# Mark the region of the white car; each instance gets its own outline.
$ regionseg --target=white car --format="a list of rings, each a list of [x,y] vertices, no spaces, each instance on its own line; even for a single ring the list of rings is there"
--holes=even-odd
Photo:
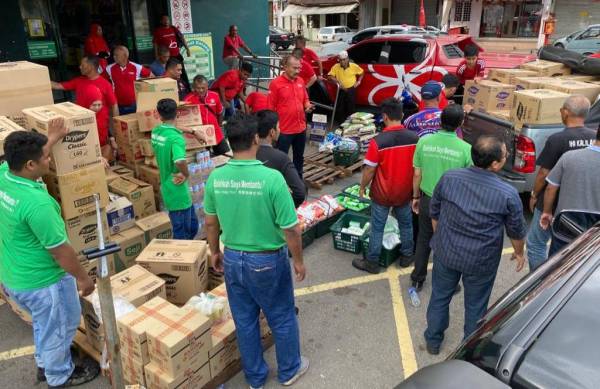
[[[351,44],[355,44],[363,40],[372,38],[379,35],[400,34],[432,34],[434,35],[445,34],[435,27],[431,26],[424,27],[420,27],[412,25],[402,24],[404,25],[386,25],[367,28],[360,31],[353,35],[347,42]]]
[[[345,42],[349,40],[353,36],[355,32],[349,28],[345,26],[328,26],[320,29],[317,35],[317,40],[322,43],[329,42],[343,41]]]

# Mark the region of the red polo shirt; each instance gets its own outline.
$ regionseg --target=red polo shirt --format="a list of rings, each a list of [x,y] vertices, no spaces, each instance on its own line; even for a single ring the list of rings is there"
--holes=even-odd
[[[124,68],[116,63],[109,64],[106,71],[112,81],[118,105],[121,106],[129,106],[136,103],[136,99],[134,85],[135,80],[144,77],[150,77],[151,71],[139,64],[129,61]]]
[[[83,105],[85,101],[89,100],[85,95],[89,89],[87,86],[92,85],[96,86],[101,91],[103,107],[96,115],[99,138],[101,145],[105,145],[108,139],[110,111],[117,102],[111,83],[102,77],[91,80],[84,76],[80,76],[61,83],[65,90],[74,90],[76,95],[76,103],[89,109],[89,106],[85,106]]]
[[[178,29],[174,26],[165,27],[161,26],[156,28],[153,35],[153,42],[155,45],[168,47],[170,51],[170,55],[175,57],[180,55],[180,53],[176,38]]]
[[[303,50],[303,57],[302,59],[306,61],[312,66],[318,66],[319,58],[315,51],[309,48],[305,47]]]
[[[246,99],[246,103],[250,108],[252,113],[255,113],[261,110],[269,109],[268,98],[265,94],[258,92],[253,92],[248,95]]]
[[[461,84],[464,84],[466,80],[472,80],[477,77],[483,77],[486,63],[484,59],[477,59],[476,64],[474,68],[468,68],[467,65],[466,60],[463,59],[461,63],[457,66],[456,74],[459,79]]]
[[[225,97],[228,102],[233,99],[241,92],[242,92],[245,86],[245,82],[241,78],[239,70],[233,69],[225,72],[212,84],[210,89],[218,93],[220,87],[225,88]]]
[[[314,75],[315,77],[315,72],[313,68],[309,62],[303,59],[301,61],[301,68],[299,73],[298,76],[303,79],[304,83],[307,84]]]
[[[449,103],[448,100],[445,95],[444,91],[442,91],[440,95],[440,98],[438,107],[442,110],[447,107]],[[425,104],[423,99],[421,99],[418,107],[419,111],[421,111],[425,109]]]
[[[208,91],[206,96],[202,97],[194,92],[188,94],[184,99],[185,103],[195,104],[199,106],[203,124],[211,124],[214,126],[215,130],[217,144],[221,142],[224,137],[219,123],[218,116],[223,112],[223,107],[220,101],[218,94],[212,91]]]
[[[309,102],[308,96],[304,81],[299,77],[293,80],[289,79],[286,75],[281,75],[273,80],[270,84],[268,97],[269,107],[279,114],[281,134],[296,134],[304,132],[306,129],[305,107]]]
[[[406,130],[402,125],[387,127],[379,134],[370,141],[368,149],[364,159],[364,164],[376,168],[376,172],[371,185],[370,197],[378,204],[385,206],[402,206],[408,203],[412,197],[412,183],[414,171],[413,164],[413,158],[417,143],[419,139],[415,132]]]
[[[232,38],[227,34],[224,39],[223,53],[222,57],[225,58],[231,56],[237,56],[236,49],[239,54],[239,48],[245,46],[245,43],[239,34]]]

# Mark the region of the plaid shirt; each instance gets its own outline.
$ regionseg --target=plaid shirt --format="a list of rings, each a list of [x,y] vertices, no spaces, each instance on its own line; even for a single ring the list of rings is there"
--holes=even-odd
[[[520,240],[526,236],[526,224],[523,214],[522,203],[516,190],[493,173],[476,167],[448,171],[441,179],[434,190],[430,205],[430,216],[439,222],[431,243],[436,260],[441,260],[444,265],[467,274],[486,274],[497,271],[503,246],[503,231],[505,227],[509,238]]]

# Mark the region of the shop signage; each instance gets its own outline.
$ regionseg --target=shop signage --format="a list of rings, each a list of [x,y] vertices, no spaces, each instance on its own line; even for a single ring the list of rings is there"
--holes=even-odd
[[[153,37],[150,35],[146,36],[136,36],[136,46],[138,50],[149,50],[153,49],[153,41],[152,43]]]
[[[54,41],[28,41],[27,43],[30,59],[44,59],[57,58],[57,50],[56,45]]]
[[[172,25],[176,26],[183,34],[193,33],[192,15],[191,8],[191,0],[170,0],[170,9],[171,13]]]
[[[191,54],[190,58],[186,56],[184,47],[182,49],[182,53],[187,73],[193,75],[201,74],[210,79],[214,79],[214,65],[213,50],[212,37],[211,33],[197,33],[195,34],[184,34],[186,40],[190,49]]]

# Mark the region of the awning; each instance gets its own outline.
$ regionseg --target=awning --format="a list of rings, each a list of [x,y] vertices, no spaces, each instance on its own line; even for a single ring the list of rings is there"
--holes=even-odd
[[[351,12],[358,6],[358,2],[354,4],[343,5],[335,6],[323,6],[319,7],[317,6],[312,7],[302,6],[290,4],[286,7],[281,16],[286,17],[286,16],[307,15],[332,14],[346,14]]]

